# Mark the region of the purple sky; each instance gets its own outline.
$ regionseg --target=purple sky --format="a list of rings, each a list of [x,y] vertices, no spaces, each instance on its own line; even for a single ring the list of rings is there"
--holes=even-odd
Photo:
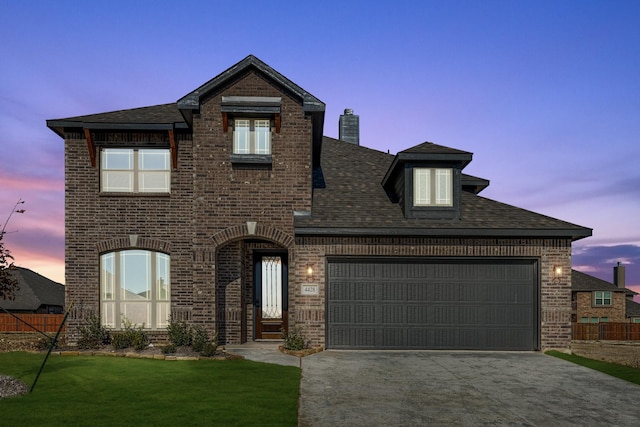
[[[326,103],[325,134],[337,138],[338,116],[348,107],[361,117],[361,145],[393,153],[426,141],[474,152],[474,160],[464,172],[492,180],[483,196],[595,229],[592,237],[574,243],[574,267],[611,282],[613,266],[620,260],[627,268],[627,285],[640,285],[640,53],[640,1],[454,1],[390,1],[387,5],[366,1],[246,1],[242,2],[182,1],[83,1],[3,1],[0,52],[0,219],[3,223],[18,198],[26,200],[27,213],[12,217],[5,240],[17,263],[64,283],[64,196],[63,141],[45,126],[45,120],[173,102],[248,55],[252,53]]]

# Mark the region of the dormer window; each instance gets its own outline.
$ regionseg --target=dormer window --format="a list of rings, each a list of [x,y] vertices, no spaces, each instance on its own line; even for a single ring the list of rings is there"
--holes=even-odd
[[[448,168],[431,168],[413,167],[413,187],[414,191],[413,200],[413,205],[417,207],[430,206],[445,207],[449,207],[453,205],[453,178],[452,169]]]
[[[390,200],[400,205],[406,219],[451,220],[457,220],[461,218],[461,202],[463,189],[462,178],[462,170],[472,159],[471,153],[427,142],[398,153],[391,164],[382,182],[383,187],[389,196]],[[477,183],[471,183],[482,187],[483,181],[478,179]]]
[[[242,155],[247,154],[267,155],[271,154],[271,127],[269,119],[260,119],[236,118],[234,121],[233,140],[234,138],[233,153]]]

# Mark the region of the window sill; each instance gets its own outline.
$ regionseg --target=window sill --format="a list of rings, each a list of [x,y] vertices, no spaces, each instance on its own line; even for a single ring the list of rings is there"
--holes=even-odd
[[[459,210],[453,207],[444,207],[440,206],[436,207],[426,207],[422,206],[416,207],[415,206],[410,208],[406,213],[406,218],[440,220],[460,220],[460,215]]]
[[[99,194],[100,197],[159,197],[163,198],[172,196],[170,192],[107,192],[101,191]]]
[[[231,164],[272,164],[272,155],[244,154],[231,154]]]

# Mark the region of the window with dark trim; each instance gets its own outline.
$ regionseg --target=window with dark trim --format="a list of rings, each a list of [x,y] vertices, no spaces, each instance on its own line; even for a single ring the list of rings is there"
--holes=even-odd
[[[171,174],[170,170],[171,158],[169,149],[141,149],[119,148],[106,148],[101,150],[101,184],[100,188],[102,192],[163,193],[170,193]]]
[[[413,167],[414,192],[413,199],[414,206],[438,206],[449,207],[453,205],[453,176],[451,168],[431,168]]]
[[[265,155],[271,154],[271,127],[269,119],[239,118],[235,118],[233,129],[233,154],[240,155],[248,154]]]
[[[611,306],[612,304],[612,292],[610,291],[595,291],[593,294],[594,302],[594,306]]]

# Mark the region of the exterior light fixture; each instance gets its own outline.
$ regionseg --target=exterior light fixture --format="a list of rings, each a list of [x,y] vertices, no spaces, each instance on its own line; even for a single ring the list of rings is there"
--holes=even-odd
[[[558,281],[563,272],[563,270],[562,266],[554,266],[553,269],[553,276],[554,280]]]
[[[308,265],[306,269],[307,280],[310,281],[312,281],[313,277],[313,267],[310,265]]]

